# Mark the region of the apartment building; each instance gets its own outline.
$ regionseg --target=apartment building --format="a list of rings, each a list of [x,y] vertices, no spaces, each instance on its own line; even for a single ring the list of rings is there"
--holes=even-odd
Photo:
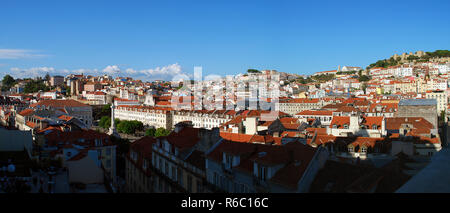
[[[437,105],[436,110],[437,110],[437,114],[440,115],[442,111],[447,112],[448,100],[448,98],[446,90],[442,91],[443,90],[436,90],[434,91],[427,91],[426,94],[426,98],[429,99],[434,99],[437,101]]]
[[[291,99],[286,101],[281,101],[278,103],[279,107],[279,111],[290,114],[290,115],[294,115],[302,111],[322,108],[324,105],[329,104],[319,99]]]
[[[167,129],[172,129],[172,121],[173,115],[170,108],[165,108],[145,106],[133,105],[118,105],[114,111],[114,117],[121,120],[134,120],[141,121],[145,125],[152,126],[156,128],[160,128],[161,127]]]
[[[194,128],[186,123],[181,123],[177,125],[172,133],[166,137],[158,137],[152,148],[152,166],[155,170],[154,177],[155,185],[154,192],[186,192],[191,193],[206,192],[210,191],[207,187],[205,165],[205,152],[215,145],[220,140],[219,129],[210,130]]]
[[[172,128],[178,123],[186,121],[191,121],[195,128],[203,128],[210,129],[218,127],[234,118],[237,114],[239,113],[233,110],[178,110],[173,112],[173,119]]]
[[[374,117],[352,116],[334,116],[327,131],[327,134],[335,136],[350,136],[354,135],[366,137],[382,137],[387,135],[385,124],[385,117]]]
[[[302,122],[307,122],[307,121],[312,119],[320,121],[320,124],[323,125],[327,126],[330,125],[331,122],[333,117],[333,111],[323,110],[305,110],[294,115],[293,117],[301,119]]]
[[[131,144],[129,153],[127,153],[126,160],[125,178],[126,184],[126,193],[153,193],[156,186],[156,181],[152,177],[151,172],[152,174],[152,147],[155,142],[156,144],[156,139],[150,136],[146,136],[135,141]]]
[[[328,152],[320,147],[316,148],[311,147],[298,142],[291,142],[281,146],[268,145],[262,144],[222,141],[219,145],[210,151],[206,158],[206,168],[207,182],[217,191],[228,193],[280,193],[307,192],[314,178],[318,171],[324,164],[328,156]]]
[[[116,145],[114,145],[107,134],[97,132],[93,130],[87,130],[65,131],[53,127],[49,127],[37,133],[41,136],[43,143],[40,149],[41,151],[41,158],[58,159],[62,160],[63,167],[66,167],[69,171],[69,182],[79,182],[87,184],[94,183],[103,183],[105,177],[114,185],[117,183],[116,176]]]
[[[89,129],[92,125],[92,119],[93,121],[92,112],[92,107],[72,99],[68,99],[66,100],[42,100],[37,103],[31,104],[30,107],[36,109],[40,110],[59,111],[69,116],[73,116],[77,118],[83,122]]]

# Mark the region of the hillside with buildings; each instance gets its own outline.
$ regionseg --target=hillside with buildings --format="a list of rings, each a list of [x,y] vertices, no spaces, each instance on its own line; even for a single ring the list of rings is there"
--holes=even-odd
[[[162,81],[145,82],[128,77],[97,76],[73,74],[32,79],[16,79],[5,75],[0,98],[0,169],[0,177],[7,176],[10,185],[0,185],[0,191],[57,192],[248,192],[394,192],[426,168],[436,154],[447,145],[447,124],[449,117],[449,86],[450,64],[447,51],[424,52],[419,51],[414,54],[393,55],[390,59],[375,63],[365,69],[353,66],[344,66],[306,76],[270,70],[249,69],[246,73],[211,80],[166,82]],[[27,156],[21,160],[9,156]],[[6,138],[14,138],[18,143],[12,143]],[[406,184],[408,190],[413,190],[411,184]]]

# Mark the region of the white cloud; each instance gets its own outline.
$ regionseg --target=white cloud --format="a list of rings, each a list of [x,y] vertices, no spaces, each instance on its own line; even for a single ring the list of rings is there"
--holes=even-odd
[[[181,74],[181,66],[177,63],[175,64],[174,64],[162,67],[159,67],[152,69],[141,70],[140,73],[144,74],[148,76],[156,76],[165,75],[174,76],[178,74]]]
[[[10,69],[11,73],[10,73],[13,77],[18,78],[31,78],[40,76],[43,77],[48,73],[51,75],[53,74],[53,75],[57,74],[55,68],[51,67],[38,67],[26,69],[22,69],[15,67],[14,67]]]
[[[120,68],[116,65],[111,65],[107,66],[104,70],[103,68],[103,72],[109,75],[114,75],[119,73],[120,72]]]
[[[129,68],[125,70],[126,73],[132,75],[137,74],[135,73],[139,72],[131,68]]]
[[[13,59],[32,58],[38,58],[45,57],[48,55],[34,53],[37,52],[33,50],[19,49],[0,49],[0,59]]]
[[[44,77],[48,72],[51,76],[56,75],[61,75],[65,76],[71,74],[80,74],[97,76],[106,74],[115,77],[120,74],[121,70],[117,65],[107,65],[103,70],[95,69],[89,69],[83,68],[70,70],[68,69],[56,69],[52,67],[45,67],[23,68],[19,68],[15,67],[10,69],[11,73],[10,73],[13,77],[18,78],[39,77],[38,76]],[[159,80],[171,80],[174,78],[180,78],[181,75],[183,78],[192,77],[192,76],[186,73],[182,72],[181,66],[177,63],[165,66],[148,69],[137,70],[132,68],[127,68],[121,75],[127,76],[146,81]]]
[[[130,68],[125,71],[128,74],[135,77],[146,81],[157,80],[171,80],[175,77],[183,75],[187,75],[184,72],[183,74],[181,66],[177,63],[176,63],[174,64],[173,64],[161,67],[158,67],[150,69],[145,69],[137,71],[138,70],[130,69]]]

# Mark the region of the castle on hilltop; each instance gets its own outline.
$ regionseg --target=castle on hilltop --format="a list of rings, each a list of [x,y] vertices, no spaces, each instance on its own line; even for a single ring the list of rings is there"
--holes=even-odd
[[[405,53],[400,54],[402,55],[395,54],[390,58],[393,58],[397,60],[399,57],[401,60],[401,61],[405,60],[410,56],[414,56],[421,57],[425,55],[426,53],[423,51],[417,51],[417,52],[413,54],[411,51],[409,54]]]
[[[418,51],[414,53],[413,52],[407,53],[402,53],[401,55],[395,54],[392,56],[390,57],[401,62],[402,63],[408,62],[408,57],[413,56],[419,57],[419,58],[424,56],[428,54],[427,53],[423,51]],[[431,58],[430,61],[433,62],[441,62],[445,63],[446,62],[450,62],[450,57],[443,57],[441,58]]]

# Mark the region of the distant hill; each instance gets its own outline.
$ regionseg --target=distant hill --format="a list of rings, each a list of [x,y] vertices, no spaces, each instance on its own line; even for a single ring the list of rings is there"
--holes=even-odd
[[[399,55],[395,55],[388,59],[383,59],[369,65],[367,68],[368,69],[375,67],[382,67],[386,68],[390,66],[393,66],[400,65],[407,62],[426,62],[432,60],[430,59],[442,58],[446,58],[450,57],[450,51],[448,50],[437,50],[433,52],[425,52],[419,51],[414,54],[410,53],[409,55],[404,54],[400,56]]]

